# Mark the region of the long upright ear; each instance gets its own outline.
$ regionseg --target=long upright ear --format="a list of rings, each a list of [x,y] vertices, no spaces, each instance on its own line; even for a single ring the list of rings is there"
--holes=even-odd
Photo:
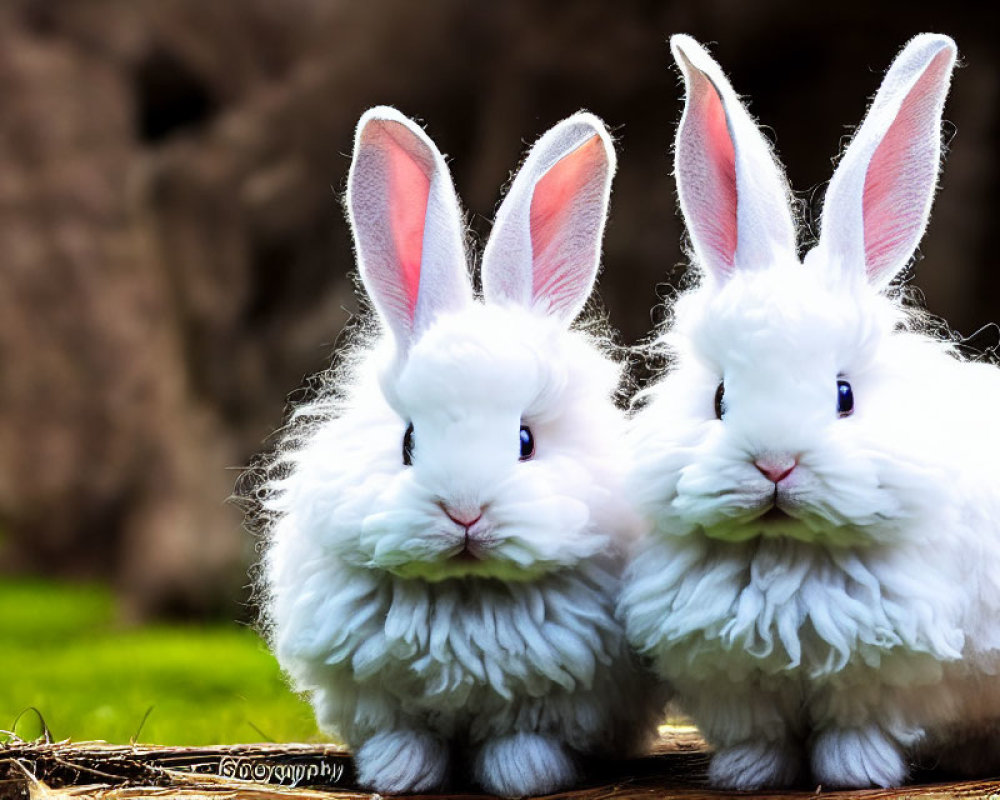
[[[580,112],[564,120],[545,133],[533,147],[501,205],[483,257],[482,276],[484,295],[488,302],[512,302],[547,312],[568,324],[578,315],[591,291],[597,274],[612,179],[616,164],[613,144],[602,122],[592,114]]]
[[[789,185],[764,138],[718,65],[695,39],[679,33],[671,38],[671,51],[683,74],[686,88],[686,103],[675,141],[675,172],[681,206],[693,244],[698,265],[719,282],[726,280],[737,270],[763,268],[785,254],[796,255],[795,228],[790,209]]]
[[[939,170],[942,111],[956,56],[955,42],[945,35],[921,34],[912,39],[897,57],[886,76],[862,124],[844,154],[828,187],[823,211],[819,247],[824,261],[847,274],[864,274],[875,287],[884,288],[908,263],[926,227]]]
[[[359,121],[348,183],[348,214],[355,241],[362,280],[379,313],[392,332],[402,354],[440,312],[461,308],[471,300],[472,293],[465,255],[462,218],[447,167],[439,151],[418,125],[390,107],[376,107],[366,112]]]

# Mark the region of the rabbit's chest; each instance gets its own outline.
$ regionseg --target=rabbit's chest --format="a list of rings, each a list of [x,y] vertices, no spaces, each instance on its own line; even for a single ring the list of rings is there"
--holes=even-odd
[[[911,573],[885,569],[851,553],[832,553],[798,543],[766,540],[738,547],[723,547],[711,542],[696,544],[696,551],[684,553],[688,567],[683,571],[667,569],[664,564],[680,555],[674,550],[652,551],[629,591],[634,597],[655,599],[659,615],[633,616],[634,637],[645,641],[664,674],[677,677],[694,674],[724,676],[731,680],[762,679],[812,681],[878,671],[890,682],[905,684],[929,681],[940,674],[940,663],[960,659],[963,637],[958,622],[934,595],[943,588],[930,581],[914,581]]]
[[[606,669],[622,652],[623,633],[614,616],[613,598],[591,587],[576,586],[577,578],[565,577],[545,585],[490,585],[475,587],[408,584],[385,595],[378,613],[373,614],[350,659],[354,678],[362,682],[375,681],[399,697],[404,704],[441,710],[488,706],[492,698],[504,703],[521,696],[539,697],[558,690],[573,691],[592,687],[596,673]]]

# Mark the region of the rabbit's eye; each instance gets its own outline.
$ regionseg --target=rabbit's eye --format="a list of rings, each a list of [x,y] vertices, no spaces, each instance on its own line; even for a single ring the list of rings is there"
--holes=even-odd
[[[411,422],[405,431],[402,443],[402,458],[404,466],[411,466],[413,455],[413,437],[414,429]]]
[[[715,393],[714,404],[715,412],[717,419],[721,420],[723,418],[724,410],[723,399],[724,401],[724,382],[720,382]]]
[[[840,418],[852,415],[854,408],[854,401],[852,388],[849,382],[841,379],[837,381],[837,411]]]
[[[522,425],[520,428],[520,461],[526,461],[532,458],[534,454],[534,440],[533,435],[529,427]]]

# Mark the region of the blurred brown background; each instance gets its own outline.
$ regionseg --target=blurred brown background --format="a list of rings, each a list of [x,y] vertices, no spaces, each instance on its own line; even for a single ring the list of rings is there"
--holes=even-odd
[[[467,0],[3,0],[0,15],[0,563],[2,570],[108,579],[120,587],[131,614],[212,612],[234,616],[254,545],[226,501],[238,473],[281,422],[286,396],[310,373],[323,367],[355,301],[350,288],[351,248],[337,196],[345,183],[354,122],[366,107],[385,102],[421,119],[450,161],[473,228],[482,240],[500,192],[529,141],[579,107],[597,112],[616,131],[620,156],[601,287],[612,321],[630,343],[648,332],[661,281],[678,281],[683,257],[667,148],[681,109],[681,91],[665,39],[681,30],[707,42],[763,124],[772,129],[796,191],[815,206],[844,136],[859,122],[884,70],[907,37],[926,29],[954,35],[963,57],[946,110],[951,148],[917,280],[931,308],[967,335],[1000,316],[994,225],[1000,217],[1000,60],[998,3],[803,3],[799,0],[618,0],[614,2],[482,2]]]

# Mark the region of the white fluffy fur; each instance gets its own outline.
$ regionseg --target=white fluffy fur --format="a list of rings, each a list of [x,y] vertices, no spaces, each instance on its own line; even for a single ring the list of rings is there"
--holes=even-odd
[[[298,412],[306,427],[278,460],[285,473],[268,486],[264,509],[273,520],[264,562],[266,619],[273,648],[296,688],[309,694],[322,727],[346,740],[355,750],[360,782],[384,793],[438,789],[453,772],[467,771],[488,790],[508,797],[547,792],[573,783],[581,756],[626,754],[646,740],[663,705],[651,681],[640,673],[614,612],[625,550],[635,533],[636,519],[623,499],[623,419],[613,402],[620,369],[587,334],[568,329],[568,322],[527,291],[524,302],[467,300],[460,309],[423,306],[425,332],[404,345],[385,335],[362,347],[327,396]],[[471,537],[445,513],[445,508],[483,511]],[[520,425],[530,425],[536,443],[534,459],[518,461]],[[609,141],[593,117],[578,115],[572,123],[603,143]],[[589,293],[597,266],[579,263],[578,291]],[[413,465],[402,463],[402,441],[408,422],[413,424]],[[397,140],[413,124],[395,114]],[[458,557],[468,545],[476,559]],[[396,336],[408,326],[390,325]]]
[[[903,782],[914,759],[989,770],[999,767],[1000,669],[1000,374],[994,366],[965,362],[945,343],[923,333],[897,302],[883,294],[885,253],[874,269],[856,247],[854,262],[842,263],[822,241],[803,263],[782,248],[762,263],[713,276],[680,297],[664,341],[674,360],[669,372],[650,390],[628,433],[635,459],[628,487],[654,529],[636,550],[623,593],[622,608],[630,641],[653,660],[716,749],[709,775],[715,784],[740,789],[785,785],[809,776],[826,786],[891,786]],[[940,53],[954,57],[954,46],[944,37],[922,36],[900,55],[920,81],[914,53],[940,68]],[[823,235],[847,238],[843,228],[866,223],[866,208],[849,209],[845,201],[824,216]],[[933,180],[918,190],[901,176],[900,212],[926,220]],[[754,460],[776,456],[795,456],[795,471],[777,485],[758,470]],[[949,66],[929,114],[912,129],[937,137]],[[856,404],[853,416],[837,417],[837,379],[850,380]],[[713,398],[724,380],[723,419],[716,419]],[[866,169],[865,162],[845,157],[841,169]],[[764,515],[776,500],[787,516]],[[893,274],[905,266],[909,253],[896,257]],[[963,766],[954,755],[975,746]],[[937,147],[913,148],[936,160]],[[696,180],[678,164],[678,179]]]

